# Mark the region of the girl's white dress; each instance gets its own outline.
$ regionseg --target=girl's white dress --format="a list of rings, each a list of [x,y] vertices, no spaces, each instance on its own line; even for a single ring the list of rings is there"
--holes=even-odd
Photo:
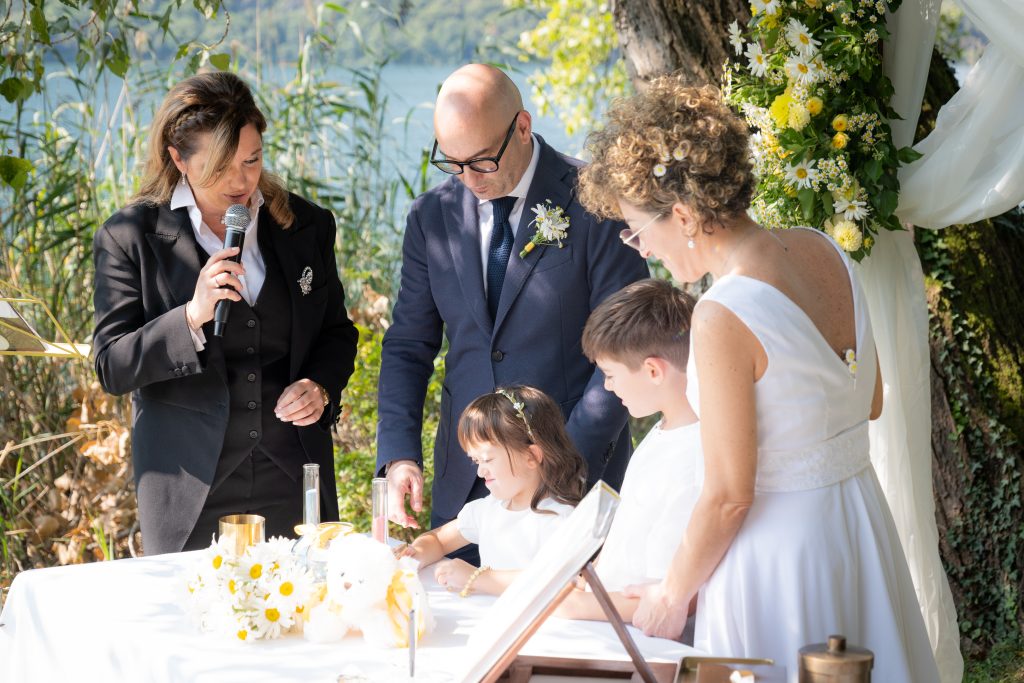
[[[713,300],[733,312],[759,340],[768,358],[767,370],[755,386],[757,412],[758,456],[755,500],[737,536],[699,595],[694,646],[720,656],[769,657],[786,667],[789,681],[797,681],[799,649],[807,644],[826,642],[830,634],[845,635],[849,644],[869,648],[874,654],[873,683],[930,683],[939,679],[920,608],[892,517],[869,457],[868,426],[877,362],[866,302],[847,256],[830,240],[843,258],[852,284],[856,325],[855,372],[828,344],[809,317],[781,291],[763,281],[739,275],[722,276],[703,296],[698,306]],[[699,386],[692,351],[688,371],[688,399],[699,410]]]
[[[507,502],[490,495],[483,498],[471,501],[462,508],[456,520],[459,532],[467,540],[478,545],[482,565],[498,570],[521,570],[527,566],[547,540],[561,525],[572,512],[574,507],[546,498],[538,503],[538,509],[544,512],[535,512],[529,508],[515,511],[507,509]]]

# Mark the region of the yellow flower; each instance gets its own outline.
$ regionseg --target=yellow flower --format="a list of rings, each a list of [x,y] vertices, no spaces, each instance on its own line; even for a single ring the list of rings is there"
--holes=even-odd
[[[280,616],[280,612],[275,608],[269,608],[265,610],[265,616],[269,622],[275,622],[279,620]]]
[[[251,579],[259,579],[262,575],[262,565],[258,563],[252,565],[249,572]]]
[[[767,14],[761,22],[761,24],[765,29],[770,30],[778,26],[778,14]]]
[[[821,5],[821,0],[804,0],[808,7],[815,9],[819,8]]]
[[[845,133],[841,132],[837,132],[832,139],[831,144],[834,149],[844,149],[847,145],[849,141],[849,137]]]
[[[844,114],[840,114],[833,118],[832,125],[833,129],[840,132],[845,131],[848,127],[848,117]]]
[[[791,185],[784,185],[784,192],[787,196],[792,198],[796,197],[797,193],[796,188]]]
[[[244,630],[239,630],[236,635],[240,640],[245,641],[247,638],[248,633],[247,630],[242,629]]]
[[[789,87],[785,92],[776,97],[770,106],[769,111],[771,117],[779,129],[785,128],[788,125],[790,104],[794,102]]]
[[[803,105],[798,102],[794,102],[789,106],[788,121],[789,127],[797,131],[801,130],[810,122],[810,115],[808,109]]]
[[[231,579],[228,584],[229,591],[232,595],[236,593],[237,588],[236,587],[236,583],[234,579]]]
[[[874,239],[870,236],[866,236],[863,240],[863,245],[865,249],[870,249],[873,245]]]
[[[815,96],[808,99],[806,107],[808,111],[812,116],[816,116],[822,111],[823,107],[823,101],[818,97]]]
[[[220,555],[216,555],[212,561],[212,565],[215,570],[219,569],[222,565],[223,561],[223,557]]]
[[[852,221],[843,220],[836,223],[833,230],[833,236],[837,243],[847,252],[853,252],[859,250],[863,243],[863,237],[859,228]]]
[[[289,581],[285,581],[279,586],[279,591],[282,595],[287,596],[291,595],[294,589],[293,584]]]

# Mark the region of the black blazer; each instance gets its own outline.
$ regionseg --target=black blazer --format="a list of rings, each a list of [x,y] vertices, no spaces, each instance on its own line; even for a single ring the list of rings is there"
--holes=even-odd
[[[184,307],[193,294],[202,264],[187,209],[136,204],[120,210],[102,226],[93,240],[96,273],[94,351],[98,378],[105,391],[117,395],[133,392],[132,454],[143,535],[187,539],[207,497],[221,451],[230,412],[225,363],[216,346],[197,353],[185,320]],[[333,448],[329,430],[339,412],[340,395],[353,371],[358,332],[347,315],[334,250],[336,229],[332,213],[294,195],[288,196],[296,221],[286,230],[275,222],[266,206],[259,214],[259,232],[268,231],[288,287],[293,308],[289,382],[307,377],[327,388],[331,401],[318,424],[297,428],[308,461],[320,464],[326,519],[337,519],[338,511],[333,472]],[[308,296],[302,294],[298,281],[308,266],[314,275]],[[208,339],[212,338],[212,322],[203,327]]]

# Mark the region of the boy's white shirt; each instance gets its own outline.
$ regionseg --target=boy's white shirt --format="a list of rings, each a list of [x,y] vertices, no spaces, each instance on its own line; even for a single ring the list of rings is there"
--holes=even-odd
[[[497,570],[520,570],[525,568],[550,536],[573,510],[572,506],[545,499],[538,504],[538,509],[551,511],[556,514],[547,514],[535,512],[528,508],[520,511],[509,511],[504,502],[489,494],[487,497],[469,502],[461,510],[456,521],[460,534],[469,541],[479,545],[481,565]]]
[[[620,493],[620,502],[597,564],[597,572],[605,588],[610,591],[620,591],[629,585],[661,580],[665,576],[691,516],[703,484],[704,466],[700,438],[699,422],[669,430],[662,430],[660,421],[645,437],[630,459]]]

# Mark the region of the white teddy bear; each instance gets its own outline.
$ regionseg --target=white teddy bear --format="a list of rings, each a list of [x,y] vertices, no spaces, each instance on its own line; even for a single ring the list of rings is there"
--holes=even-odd
[[[429,613],[427,598],[417,574],[418,563],[410,558],[395,559],[390,548],[366,536],[352,534],[334,539],[328,548],[326,591],[322,601],[311,608],[305,627],[306,637],[319,643],[341,639],[350,629],[358,629],[369,644],[381,647],[408,647],[409,614],[414,605],[417,610],[417,641],[433,628],[433,620]]]

